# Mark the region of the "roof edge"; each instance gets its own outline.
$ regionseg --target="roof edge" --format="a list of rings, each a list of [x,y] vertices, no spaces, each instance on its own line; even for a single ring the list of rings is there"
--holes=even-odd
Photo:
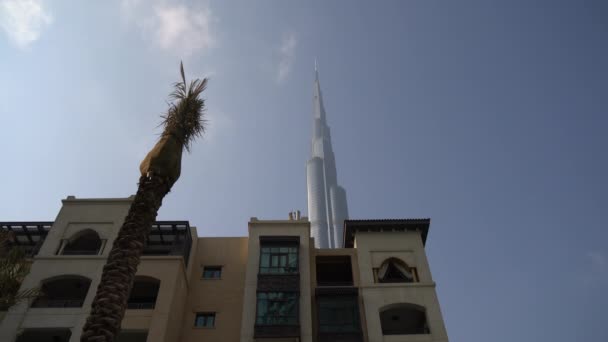
[[[343,242],[344,248],[352,248],[354,245],[355,233],[358,231],[374,231],[378,232],[387,231],[419,231],[421,234],[423,244],[425,246],[430,224],[430,218],[412,218],[408,219],[374,219],[352,220],[344,220],[344,229]]]

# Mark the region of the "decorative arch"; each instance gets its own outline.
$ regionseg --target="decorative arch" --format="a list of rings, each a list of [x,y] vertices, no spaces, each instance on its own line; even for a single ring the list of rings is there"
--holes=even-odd
[[[154,309],[157,299],[161,281],[156,278],[148,276],[136,276],[128,300],[128,309]]]
[[[102,241],[99,235],[95,230],[91,229],[85,229],[77,232],[72,235],[65,243],[61,252],[62,255],[98,255],[100,250],[102,246]]]
[[[407,265],[405,262],[397,258],[392,257],[385,260],[377,270],[377,276],[378,282],[383,283],[409,283],[417,281],[417,276],[415,270]]]
[[[382,333],[384,335],[399,335],[422,334],[429,334],[430,332],[426,315],[426,309],[422,306],[410,303],[399,303],[395,304],[392,304],[382,307],[379,311]]]
[[[90,286],[91,279],[78,275],[60,275],[43,280],[40,287],[40,293],[37,298],[33,301],[31,306],[34,308],[57,308],[82,307]]]

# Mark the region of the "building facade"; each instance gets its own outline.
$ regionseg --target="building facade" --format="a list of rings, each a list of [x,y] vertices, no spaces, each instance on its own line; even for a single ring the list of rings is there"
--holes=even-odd
[[[424,247],[430,223],[428,219],[398,220],[348,220],[344,222],[343,248],[318,249],[310,235],[310,221],[296,216],[286,220],[262,220],[250,218],[247,237],[197,237],[196,229],[186,221],[162,221],[155,223],[147,240],[122,326],[119,342],[216,341],[220,342],[285,341],[324,342],[328,341],[347,342],[448,341]],[[74,342],[79,340],[108,253],[131,203],[132,198],[108,199],[78,199],[68,196],[54,222],[0,222],[0,228],[14,232],[14,245],[24,247],[32,258],[31,271],[22,284],[22,289],[39,287],[43,292],[31,301],[23,302],[0,314],[0,342]]]
[[[342,248],[343,234],[344,220],[348,219],[348,209],[345,189],[338,184],[335,158],[331,141],[330,129],[326,120],[326,115],[321,92],[318,72],[315,67],[315,78],[313,94],[313,128],[312,133],[311,156],[306,165],[308,210],[311,229],[311,235],[314,239],[316,248]]]

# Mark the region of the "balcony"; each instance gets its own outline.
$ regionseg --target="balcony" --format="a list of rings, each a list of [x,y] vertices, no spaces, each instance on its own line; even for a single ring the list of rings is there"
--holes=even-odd
[[[146,240],[143,252],[143,256],[182,256],[187,266],[192,243],[192,239],[190,226],[188,221],[158,221],[153,224],[149,235]],[[32,257],[36,255],[49,232],[54,222],[44,222],[0,222],[0,229],[8,231],[12,233],[14,237],[8,246],[23,248],[27,256]],[[97,255],[98,252],[88,248],[68,248],[62,250],[62,255]]]
[[[143,310],[154,310],[160,287],[160,280],[154,278],[143,276],[136,276],[133,286],[131,290],[127,304],[128,309]]]
[[[14,247],[21,248],[24,250],[27,257],[32,257],[37,254],[51,227],[54,222],[0,222],[0,229],[11,232],[14,238],[12,240],[9,244],[9,247]]]
[[[26,329],[20,334],[16,337],[16,342],[69,342],[71,335],[71,330],[68,328],[41,328],[39,329]]]
[[[82,307],[90,286],[91,280],[82,276],[72,275],[66,275],[48,279],[43,281],[40,289],[41,291],[38,297],[32,302],[31,307],[34,308],[77,308]]]
[[[142,255],[145,256],[182,256],[186,265],[188,264],[189,255],[192,244],[191,230],[188,221],[157,221],[152,227],[150,233],[147,238]]]
[[[348,255],[344,256],[316,256],[316,278],[318,287],[349,287],[354,285],[352,272],[351,257]]]
[[[117,342],[146,342],[148,335],[148,333],[144,331],[145,332],[135,331],[121,331],[117,337]]]

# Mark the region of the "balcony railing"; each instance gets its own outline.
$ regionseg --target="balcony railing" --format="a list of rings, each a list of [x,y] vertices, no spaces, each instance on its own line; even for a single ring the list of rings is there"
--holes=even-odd
[[[22,248],[25,252],[27,257],[32,257],[37,254],[52,225],[53,222],[0,222],[0,229],[11,233],[13,237],[13,241],[9,242],[10,247]]]
[[[187,265],[192,242],[190,226],[188,221],[158,221],[152,225],[152,228],[147,238],[142,255],[148,256],[176,255],[184,257],[185,264]]]
[[[296,337],[300,337],[300,325],[254,325],[254,338],[267,338]]]
[[[82,307],[84,300],[82,299],[56,299],[40,298],[36,298],[30,307],[35,308],[73,308]]]
[[[345,287],[354,286],[353,281],[328,281],[318,280],[317,282],[317,286],[322,287]]]
[[[66,250],[64,249],[61,254],[64,255],[98,255],[99,253],[99,251],[95,250]]]
[[[318,332],[318,341],[321,342],[363,342],[363,335],[361,331],[357,332]]]
[[[150,310],[155,308],[155,302],[130,302],[127,304],[127,308],[133,310]]]

